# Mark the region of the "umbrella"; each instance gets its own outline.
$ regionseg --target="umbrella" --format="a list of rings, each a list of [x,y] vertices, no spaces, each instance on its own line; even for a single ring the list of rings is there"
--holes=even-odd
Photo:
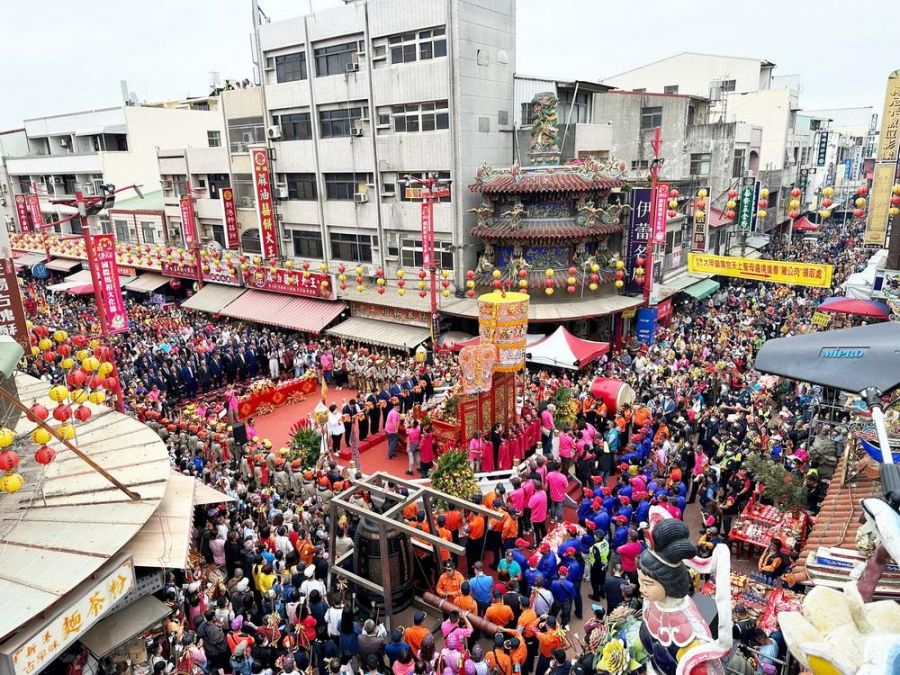
[[[817,307],[817,311],[832,313],[841,313],[887,320],[890,315],[890,309],[885,303],[861,298],[850,298],[838,296],[834,296],[826,299]]]

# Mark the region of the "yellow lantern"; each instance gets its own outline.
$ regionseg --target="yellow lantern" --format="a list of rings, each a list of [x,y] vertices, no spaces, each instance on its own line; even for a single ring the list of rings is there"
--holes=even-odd
[[[379,286],[384,286],[386,282],[384,278],[380,277],[378,279],[377,277],[376,284]]]
[[[57,433],[65,440],[72,440],[75,436],[75,429],[74,425],[70,424],[61,424],[57,429]]]
[[[82,367],[85,371],[89,373],[97,370],[100,366],[100,360],[93,356],[90,356],[82,361]]]
[[[789,201],[789,205],[791,209],[796,209],[800,207],[800,201],[797,199],[792,199]]]
[[[759,209],[761,210],[758,210],[757,215],[758,219],[763,219],[767,217],[767,211],[763,209]]]
[[[890,207],[889,210],[889,214],[891,217],[895,217],[900,214],[900,208],[896,207]]]
[[[88,400],[88,392],[83,389],[75,389],[70,393],[71,399],[74,403],[81,404]]]
[[[678,200],[676,199],[671,199],[668,201],[668,205],[670,209],[677,209],[678,207]]]
[[[39,445],[44,445],[50,441],[52,437],[50,433],[46,429],[38,427],[34,430],[31,435],[32,440]]]
[[[501,271],[497,269],[494,269],[492,273],[492,277],[495,279],[500,279],[502,275]]]
[[[252,260],[254,265],[259,265],[261,262],[261,257],[259,256],[254,256]]]
[[[99,348],[101,343],[99,339],[92,339],[89,343],[89,345],[91,349],[95,350]]]
[[[5,448],[9,446],[13,443],[15,439],[15,435],[13,431],[5,426],[0,429],[0,448]]]
[[[595,263],[593,263],[590,268],[592,273],[598,273],[601,269],[599,264]],[[623,265],[624,267],[624,262]]]
[[[450,290],[448,289],[444,289],[442,292],[442,296],[445,298],[449,298],[450,296]]]
[[[469,289],[474,289],[476,284],[475,284],[474,280],[467,280],[466,283],[466,287]]]
[[[597,283],[591,282],[589,285],[590,292],[591,291],[597,291],[599,287]]]
[[[90,356],[90,352],[85,349],[81,349],[76,352],[76,356],[78,360],[83,362],[85,360]]]
[[[518,282],[518,286],[522,289],[526,289],[528,286],[528,281],[525,279],[520,279]]]
[[[287,269],[292,269],[294,265],[293,260],[289,259],[285,261],[284,266]]]
[[[442,269],[440,273],[440,275],[442,279],[446,279],[450,277],[450,271],[446,269]]]
[[[399,268],[396,273],[398,279],[403,279],[405,276],[405,270],[401,268]]]
[[[21,475],[17,473],[8,473],[1,477],[0,478],[0,492],[11,493],[17,492],[24,486],[24,481]]]
[[[767,199],[769,196],[770,192],[768,188],[761,188],[760,193],[760,198],[763,199]]]
[[[32,321],[28,320],[26,320],[26,328],[29,332],[30,331],[34,328],[34,325]]]
[[[554,288],[550,287],[546,288],[545,289],[545,294],[549,296],[552,296],[554,292]]]
[[[707,197],[708,193],[706,189],[699,189],[697,193],[697,197],[702,198],[703,198]]]
[[[51,340],[47,338],[43,338],[38,342],[38,346],[41,351],[46,351],[52,348],[52,344]]]
[[[356,287],[356,290],[361,293],[364,291],[364,285],[360,284],[359,283]]]
[[[361,266],[357,266],[355,271],[357,276],[362,276],[364,272],[364,268],[360,265]]]
[[[103,391],[95,390],[88,397],[90,402],[97,404],[103,403],[106,399],[106,395]]]
[[[61,359],[60,366],[65,370],[70,370],[74,367],[75,363],[73,359],[69,357]]]
[[[831,216],[831,211],[828,209],[823,209],[819,211],[819,215],[821,219],[826,220],[830,218]]]
[[[68,395],[68,390],[66,386],[60,385],[56,385],[50,389],[48,394],[51,399],[56,402],[61,402],[65,400]]]
[[[57,330],[53,332],[53,337],[56,342],[61,343],[65,341],[68,337],[68,333],[63,330]]]
[[[38,346],[32,346],[31,349],[31,353],[33,357],[35,357],[39,356],[41,352]]]
[[[737,205],[735,200],[727,200],[726,205],[727,209],[731,210],[735,209]]]
[[[830,197],[834,194],[834,190],[833,187],[824,187],[823,192],[824,196],[829,197]]]
[[[400,297],[404,296],[406,292],[404,288],[399,288],[397,292]]]
[[[98,372],[101,377],[106,377],[112,372],[114,367],[112,363],[108,362],[102,362],[99,367]]]
[[[569,276],[566,280],[568,286],[571,286],[576,284],[577,283],[577,279],[573,276]]]
[[[856,199],[854,203],[856,207],[860,208],[864,208],[866,206],[867,202],[865,198],[860,197]]]
[[[892,194],[900,196],[900,184],[895,184],[892,188]],[[30,331],[30,326],[29,329]]]
[[[545,270],[545,276],[548,278],[552,278],[555,274],[555,270],[551,268],[549,268]]]
[[[319,264],[319,268],[322,273],[327,273],[328,271],[328,267],[327,263],[323,262]]]
[[[624,281],[619,279],[617,279],[616,281],[615,279],[615,284],[616,288],[622,288],[624,285]]]
[[[615,265],[615,269],[620,270],[624,269],[625,265],[624,261],[620,260],[616,260]],[[595,272],[599,270],[599,265],[598,267],[596,264],[592,266],[592,271]],[[597,267],[598,269],[594,271],[593,267]]]

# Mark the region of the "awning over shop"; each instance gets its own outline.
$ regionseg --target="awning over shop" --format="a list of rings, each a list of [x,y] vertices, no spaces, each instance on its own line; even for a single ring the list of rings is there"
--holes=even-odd
[[[172,611],[170,607],[153,596],[145,596],[132,604],[100,621],[96,624],[80,638],[80,642],[98,659],[103,657],[111,652],[119,646],[157,624]]]
[[[236,499],[212,487],[197,481],[195,486],[193,502],[195,506],[209,504],[217,504],[225,502],[231,502],[236,501]]]
[[[126,285],[124,289],[139,292],[148,293],[152,293],[169,282],[169,278],[157,273],[151,272],[145,272],[140,275],[133,281]]]
[[[135,566],[143,567],[185,569],[187,565],[191,531],[196,480],[175,471],[171,471],[164,495],[155,512],[133,538],[122,548],[123,552],[131,555]]]
[[[211,313],[218,313],[226,306],[238,298],[246,289],[218,284],[210,283],[203,286],[198,292],[181,304],[182,308]]]
[[[749,236],[746,241],[747,246],[752,248],[757,249],[761,248],[769,244],[770,240],[769,236]]]
[[[412,349],[430,337],[430,331],[426,328],[360,317],[352,317],[337,325],[327,330],[326,333],[345,339],[391,348],[402,349]]]
[[[61,272],[71,272],[76,267],[80,266],[83,262],[81,260],[60,258],[54,258],[50,260],[50,262],[46,263],[46,267],[51,270]]]
[[[84,269],[70,275],[64,278],[66,283],[78,283],[76,284],[92,283],[91,275],[90,270]]]
[[[30,253],[25,253],[14,259],[14,266],[17,268],[29,268],[35,264],[42,262],[46,259],[46,254]]]
[[[682,291],[697,300],[702,300],[708,297],[717,291],[720,287],[720,283],[712,279],[705,279],[683,289]]]
[[[222,315],[241,320],[262,323],[296,331],[318,334],[347,308],[345,303],[298,297],[253,290],[248,290],[221,310]]]

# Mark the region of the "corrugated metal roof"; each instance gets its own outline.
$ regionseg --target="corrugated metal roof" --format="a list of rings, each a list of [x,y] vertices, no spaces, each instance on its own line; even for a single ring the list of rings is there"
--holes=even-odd
[[[343,338],[390,348],[409,349],[417,346],[429,338],[431,332],[425,328],[360,317],[351,318],[327,330],[326,333]]]

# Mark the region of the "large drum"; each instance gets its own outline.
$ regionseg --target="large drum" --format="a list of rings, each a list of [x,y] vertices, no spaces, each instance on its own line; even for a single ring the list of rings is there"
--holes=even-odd
[[[409,606],[413,599],[413,559],[409,537],[401,531],[391,528],[387,529],[387,541],[388,561],[381,560],[379,529],[376,523],[363,517],[359,523],[354,541],[353,569],[355,573],[384,587],[385,574],[390,575],[393,586],[392,591],[392,610],[394,614]],[[385,608],[384,597],[360,586],[357,593],[364,606],[370,606],[373,601],[382,613]]]
[[[591,385],[590,392],[594,399],[601,400],[606,406],[608,411],[613,412],[620,412],[625,405],[629,405],[633,403],[635,399],[635,393],[631,386],[620,380],[612,378],[605,378],[597,377]]]
[[[512,292],[501,292],[500,290],[481,295],[478,300],[479,308],[479,329],[481,342],[495,345],[497,349],[497,358],[494,367],[494,372],[517,372],[524,368],[529,302],[530,298],[526,293]]]

